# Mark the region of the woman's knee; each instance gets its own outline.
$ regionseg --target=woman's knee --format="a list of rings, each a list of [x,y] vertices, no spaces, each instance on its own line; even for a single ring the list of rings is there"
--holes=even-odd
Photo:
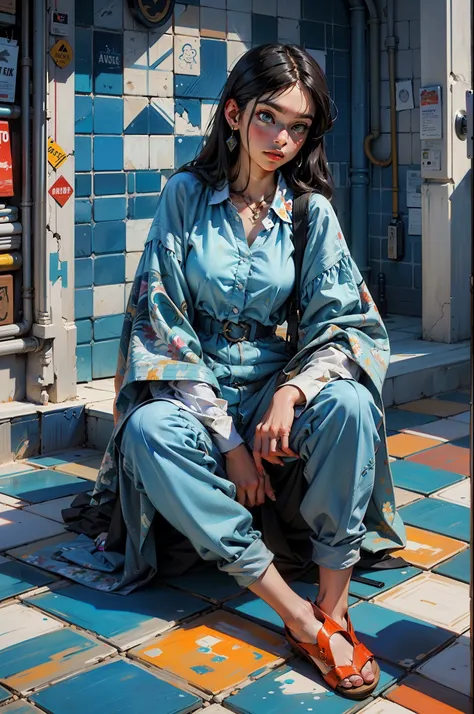
[[[138,456],[143,451],[148,451],[151,445],[165,442],[170,444],[176,436],[179,423],[179,408],[170,402],[162,401],[154,401],[139,407],[134,411],[125,424],[121,445],[121,451],[128,460]]]
[[[323,409],[324,419],[337,424],[341,430],[359,429],[365,426],[376,431],[380,425],[382,414],[376,405],[370,391],[363,385],[353,380],[344,380],[340,379],[329,384],[321,391],[316,409]]]

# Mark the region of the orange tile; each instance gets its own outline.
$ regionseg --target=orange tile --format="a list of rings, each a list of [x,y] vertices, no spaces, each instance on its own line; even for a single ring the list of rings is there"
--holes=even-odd
[[[410,526],[406,526],[407,542],[407,547],[391,553],[394,557],[400,556],[411,564],[425,569],[429,569],[460,552],[466,548],[466,544],[455,539]]]
[[[462,447],[449,444],[442,444],[430,450],[410,456],[407,460],[427,465],[433,468],[445,470],[466,476],[470,476],[469,459],[469,450]]]
[[[208,693],[215,694],[238,684],[257,671],[276,664],[289,657],[291,653],[284,638],[256,624],[229,613],[219,610],[192,622],[157,639],[151,641],[145,646],[141,645],[131,651],[134,656],[174,675]]]
[[[416,675],[409,675],[400,686],[394,688],[385,695],[387,699],[404,707],[417,714],[463,714],[467,714],[473,710],[469,698],[462,694]]]
[[[436,447],[443,443],[443,442],[438,439],[415,435],[402,433],[388,437],[388,448],[390,456],[402,458],[416,453]]]
[[[468,405],[460,403],[446,401],[434,399],[422,399],[398,406],[403,410],[432,415],[440,417],[447,417],[456,415],[466,411],[468,411]]]

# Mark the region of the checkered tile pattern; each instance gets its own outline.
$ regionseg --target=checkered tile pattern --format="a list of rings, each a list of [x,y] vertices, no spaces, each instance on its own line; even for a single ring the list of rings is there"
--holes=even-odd
[[[179,714],[201,710],[211,714],[223,714],[229,710],[243,714],[291,714],[295,711],[331,714],[348,714],[360,710],[368,714],[439,713],[469,712],[469,562],[468,393],[460,391],[388,409],[387,418],[397,503],[407,526],[407,547],[393,555],[403,557],[408,564],[397,569],[356,571],[350,590],[351,617],[362,641],[375,653],[381,669],[381,681],[373,696],[357,704],[330,692],[314,669],[293,655],[283,637],[283,621],[264,602],[237,587],[234,580],[216,571],[209,575],[189,575],[123,597],[95,591],[68,582],[23,562],[25,555],[40,549],[44,545],[75,537],[65,532],[60,513],[78,492],[91,490],[102,454],[81,448],[0,468],[0,713],[32,714],[45,710],[52,714],[108,712]],[[293,582],[294,589],[303,597],[315,598],[319,586]]]

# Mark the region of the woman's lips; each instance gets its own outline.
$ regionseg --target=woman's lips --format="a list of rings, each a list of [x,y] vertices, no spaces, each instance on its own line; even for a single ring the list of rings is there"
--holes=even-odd
[[[276,161],[281,161],[284,157],[281,153],[269,151],[264,151],[265,155],[271,160]]]

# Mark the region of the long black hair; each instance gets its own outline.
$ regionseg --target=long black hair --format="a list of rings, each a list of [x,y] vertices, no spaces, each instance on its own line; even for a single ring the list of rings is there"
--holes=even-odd
[[[252,117],[258,103],[263,96],[267,98],[277,96],[299,81],[312,97],[315,107],[315,116],[304,144],[298,153],[292,160],[281,167],[281,171],[288,185],[297,193],[316,191],[330,199],[332,195],[332,185],[324,145],[324,135],[332,128],[331,105],[328,88],[324,74],[315,60],[301,48],[295,45],[269,44],[253,48],[243,55],[232,70],[222,91],[218,106],[208,128],[209,134],[205,144],[196,158],[180,170],[190,171],[205,184],[213,188],[220,188],[226,181],[233,182],[238,177],[240,146],[238,134],[236,136],[239,146],[231,153],[225,143],[232,131],[225,117],[225,108],[229,99],[234,99],[241,113],[253,101]]]

